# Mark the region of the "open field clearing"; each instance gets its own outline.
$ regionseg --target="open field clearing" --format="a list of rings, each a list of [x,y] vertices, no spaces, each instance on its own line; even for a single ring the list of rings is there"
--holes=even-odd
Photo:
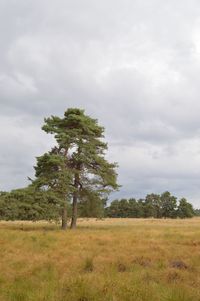
[[[103,220],[87,219],[78,220],[78,230],[61,231],[57,225],[44,222],[35,223],[23,222],[0,222],[0,301],[90,301],[94,300],[113,301],[200,301],[200,219],[196,218],[188,220],[121,219],[107,219]]]

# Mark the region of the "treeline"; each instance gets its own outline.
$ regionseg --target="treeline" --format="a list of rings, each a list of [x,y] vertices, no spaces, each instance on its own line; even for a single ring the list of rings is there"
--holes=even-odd
[[[32,184],[26,188],[18,189],[7,192],[0,191],[0,220],[22,220],[37,221],[42,220],[55,221],[60,222],[62,213],[63,207],[62,199],[59,199],[55,193],[50,190],[40,190],[36,189]],[[93,197],[90,195],[86,197],[82,197],[78,204],[78,208],[77,213],[79,217],[97,217],[101,218],[104,217],[104,209],[106,205],[106,199],[102,199],[97,196]],[[72,203],[67,203],[68,220],[72,213]]]
[[[195,214],[196,216],[200,216],[200,209],[195,209]]]
[[[61,207],[60,203],[57,199],[56,196],[49,191],[39,191],[30,186],[26,188],[13,190],[10,192],[0,192],[0,220],[28,220],[32,221],[47,220],[59,220],[60,218]]]
[[[110,205],[106,207],[106,199],[102,199],[93,197],[82,198],[78,204],[78,217],[96,217],[101,218],[106,217],[117,218],[151,218],[149,217],[158,218],[190,218],[194,216],[200,216],[200,210],[198,209],[194,210],[193,206],[184,198],[179,200],[169,192],[165,192],[160,195],[158,194],[148,194],[145,199],[141,199],[137,200],[133,198],[117,200],[112,201]],[[62,203],[52,191],[38,191],[31,184],[28,188],[14,190],[10,192],[0,192],[0,220],[28,220],[32,221],[45,220],[61,222],[60,220],[62,209]],[[70,217],[72,210],[72,205],[68,204],[67,211]]]
[[[162,195],[156,194],[148,194],[145,199],[141,199],[137,200],[133,198],[127,199],[116,200],[112,201],[109,207],[105,208],[105,214],[107,217],[118,218],[116,217],[125,218],[151,218],[149,217],[158,218],[190,218],[196,215],[200,215],[200,210],[194,210],[192,204],[188,202],[184,197],[179,200],[174,196],[167,191],[161,194]]]

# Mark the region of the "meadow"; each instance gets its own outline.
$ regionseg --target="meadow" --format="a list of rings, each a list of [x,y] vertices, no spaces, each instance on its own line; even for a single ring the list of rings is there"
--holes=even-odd
[[[0,301],[116,301],[200,301],[200,219],[194,218],[189,220],[121,219],[107,219],[103,220],[87,219],[79,219],[77,229],[64,231],[60,230],[58,225],[52,223],[42,222],[33,223],[29,222],[0,222]]]

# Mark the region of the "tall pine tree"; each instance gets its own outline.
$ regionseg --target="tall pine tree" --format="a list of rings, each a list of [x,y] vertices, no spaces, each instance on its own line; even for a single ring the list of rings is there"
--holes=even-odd
[[[107,144],[103,141],[104,135],[104,128],[98,125],[97,120],[85,115],[84,110],[76,108],[69,108],[64,114],[64,118],[53,116],[45,119],[45,123],[42,128],[47,133],[53,134],[58,144],[48,153],[38,158],[36,168],[36,181],[40,183],[45,187],[45,185],[56,191],[62,195],[64,205],[66,200],[70,198],[72,202],[72,211],[71,228],[76,228],[78,202],[88,194],[88,198],[104,198],[113,190],[115,190],[119,187],[117,183],[117,175],[115,169],[117,167],[116,163],[109,163],[104,156],[107,149]],[[65,219],[65,213],[62,218]],[[66,224],[63,219],[63,224]]]

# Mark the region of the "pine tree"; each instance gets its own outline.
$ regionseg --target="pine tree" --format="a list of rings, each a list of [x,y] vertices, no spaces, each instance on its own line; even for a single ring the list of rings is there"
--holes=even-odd
[[[58,185],[65,196],[72,198],[72,211],[71,228],[76,228],[78,203],[86,194],[90,198],[104,198],[113,190],[118,189],[116,170],[117,164],[108,162],[105,157],[105,152],[107,149],[107,144],[103,141],[104,135],[104,128],[98,125],[97,120],[85,115],[84,110],[73,108],[69,108],[64,114],[64,118],[53,116],[45,119],[45,123],[42,129],[47,133],[53,134],[57,142],[57,144],[50,153],[43,156],[38,161],[36,168],[36,175],[37,181],[43,181],[44,185],[46,180],[48,184],[52,175],[52,185],[51,189],[57,190]],[[50,161],[55,160],[54,172],[48,171],[46,164],[42,164],[47,156]],[[52,167],[50,163],[50,170],[52,170]],[[53,153],[56,157],[52,158]]]

